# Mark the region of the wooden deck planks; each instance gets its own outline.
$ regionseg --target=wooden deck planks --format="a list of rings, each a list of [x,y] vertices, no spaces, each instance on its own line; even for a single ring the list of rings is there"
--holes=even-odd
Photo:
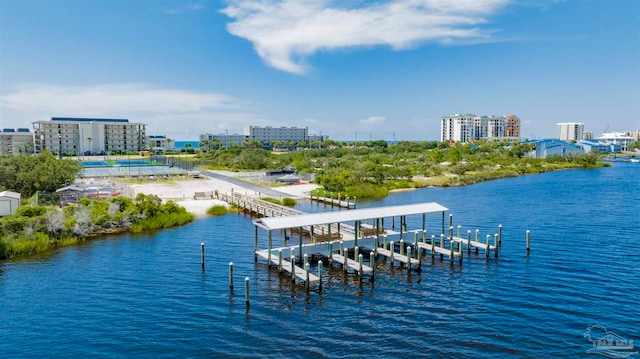
[[[292,273],[292,267],[294,268],[296,277],[306,282],[306,270],[298,266],[292,264],[290,260],[285,260],[283,257],[282,264],[282,269],[286,272],[290,274]],[[318,283],[321,279],[313,273],[309,272],[309,283],[311,284]],[[268,251],[256,251],[256,254],[266,260],[268,260]],[[277,266],[279,265],[279,257],[271,255],[271,263]]]
[[[438,246],[434,246],[434,252],[438,254],[446,255],[447,256],[451,256],[451,250],[446,248],[442,248]],[[431,244],[419,242],[418,245],[419,248],[431,251],[432,247]],[[453,257],[459,257],[460,253],[459,252],[454,250],[453,253]]]
[[[402,255],[394,252],[393,255],[393,259],[406,264],[408,263],[408,259],[406,255]],[[382,248],[377,248],[376,253],[384,256],[390,258],[391,254],[390,250],[389,250]],[[419,265],[420,263],[417,259],[413,258],[411,258],[411,265]]]
[[[360,267],[359,262],[356,261],[351,259],[347,258],[347,263],[348,267],[353,269],[359,272],[360,271]],[[331,258],[332,260],[341,264],[344,265],[345,257],[339,254],[334,253]],[[363,264],[362,269],[362,273],[365,274],[372,273],[373,269],[369,266]]]

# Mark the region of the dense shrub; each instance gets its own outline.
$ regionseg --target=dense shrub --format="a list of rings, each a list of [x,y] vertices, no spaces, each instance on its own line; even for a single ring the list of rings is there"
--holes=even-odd
[[[227,207],[224,205],[214,205],[206,210],[206,214],[209,215],[217,216],[221,216],[227,213],[228,211]]]

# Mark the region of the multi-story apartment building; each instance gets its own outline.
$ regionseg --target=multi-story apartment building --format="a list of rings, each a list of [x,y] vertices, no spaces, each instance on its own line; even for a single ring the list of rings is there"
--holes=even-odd
[[[222,147],[228,147],[232,143],[242,146],[245,141],[252,140],[256,140],[262,142],[264,147],[275,141],[282,141],[289,144],[292,140],[295,144],[303,141],[310,143],[316,141],[322,141],[327,140],[328,136],[309,134],[308,128],[286,127],[274,127],[268,126],[264,127],[258,126],[250,126],[245,129],[244,135],[236,134],[223,134],[215,135],[207,133],[200,136],[200,140],[215,141],[217,140]]]
[[[147,140],[146,133],[146,124],[140,123],[133,123],[126,119],[67,118],[54,117],[49,121],[40,121],[34,122],[35,147],[37,152],[48,150],[55,153],[90,154],[119,152],[134,152],[142,150],[145,146]]]
[[[14,154],[33,153],[34,149],[34,137],[32,132],[27,128],[18,128],[17,130],[12,128],[5,128],[0,131],[0,154]]]
[[[584,123],[569,122],[565,123],[557,123],[557,134],[558,134],[557,138],[563,141],[577,141],[583,139],[584,127]]]
[[[467,114],[463,115],[457,114],[449,116],[445,116],[441,118],[441,141],[454,141],[464,143],[484,139],[502,139],[506,137],[519,137],[520,127],[520,120],[515,115],[503,116],[477,116],[473,114]],[[509,129],[509,135],[507,135],[507,129]]]
[[[296,142],[303,141],[308,141],[308,127],[303,128],[291,127],[274,127],[268,126],[264,127],[258,126],[249,126],[245,131],[245,135],[247,135],[251,138],[267,144],[272,141],[283,141],[288,142],[292,140]]]
[[[506,137],[520,137],[520,118],[515,115],[512,114],[510,115],[505,116],[506,121],[505,122],[505,131],[504,133]]]

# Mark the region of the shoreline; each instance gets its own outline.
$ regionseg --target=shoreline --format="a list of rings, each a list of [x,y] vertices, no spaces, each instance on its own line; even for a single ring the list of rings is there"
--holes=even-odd
[[[259,197],[258,193],[245,187],[228,182],[220,179],[213,178],[208,177],[197,179],[187,179],[171,181],[162,181],[143,183],[131,183],[125,184],[134,191],[134,198],[138,193],[151,194],[156,195],[164,201],[172,200],[177,204],[184,207],[187,211],[193,214],[198,218],[206,217],[206,210],[215,205],[225,205],[228,209],[229,205],[226,201],[215,199],[195,199],[193,195],[197,192],[217,192],[229,194],[233,192],[240,193],[253,197]],[[295,199],[301,199],[308,198],[307,193],[320,186],[314,184],[301,184],[294,185],[271,187],[266,187],[289,195]]]

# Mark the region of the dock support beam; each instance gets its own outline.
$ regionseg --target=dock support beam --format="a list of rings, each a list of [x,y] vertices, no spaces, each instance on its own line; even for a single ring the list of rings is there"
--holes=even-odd
[[[270,229],[268,232],[268,245],[267,266],[270,267],[271,265],[271,260],[272,242],[272,233]]]
[[[372,270],[371,276],[371,280],[373,281],[375,276],[375,249],[370,252],[370,266]]]
[[[254,226],[255,228],[254,246],[254,262],[258,263],[257,262],[258,258],[257,254],[258,246],[258,226]]]
[[[322,281],[323,263],[321,259],[318,263],[318,270],[319,286],[319,290],[321,293],[322,289]]]

